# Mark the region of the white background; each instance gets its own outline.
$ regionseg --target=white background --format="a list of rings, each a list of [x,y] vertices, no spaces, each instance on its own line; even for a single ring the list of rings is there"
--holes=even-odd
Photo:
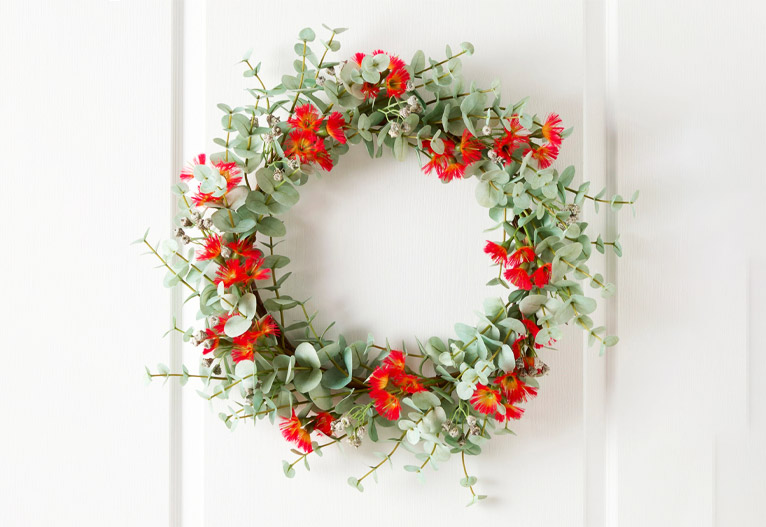
[[[254,523],[335,525],[343,520],[378,525],[440,522],[450,525],[497,520],[520,526],[766,526],[766,364],[763,335],[766,286],[760,196],[766,188],[760,155],[766,138],[765,7],[759,2],[570,0],[539,2],[294,2],[287,6],[249,1],[216,2],[125,0],[34,1],[0,3],[0,49],[4,60],[0,120],[5,198],[10,208],[4,230],[2,329],[5,364],[0,441],[0,525],[136,525],[211,526]],[[172,202],[168,188],[182,160],[208,148],[219,127],[215,104],[248,102],[238,58],[251,46],[269,85],[291,69],[293,36],[303,27],[324,23],[352,28],[341,36],[341,57],[382,47],[408,60],[417,49],[439,58],[447,45],[471,40],[477,54],[464,60],[465,76],[483,85],[498,77],[508,98],[531,96],[531,109],[542,114],[556,110],[576,132],[565,143],[559,165],[574,164],[586,178],[626,195],[641,189],[636,218],[625,210],[612,222],[585,212],[596,227],[621,233],[626,257],[594,261],[617,283],[619,292],[599,313],[622,341],[603,358],[584,346],[580,332],[569,330],[559,349],[544,356],[553,369],[512,437],[498,437],[470,467],[490,499],[468,510],[457,463],[447,464],[421,484],[397,465],[360,495],[344,482],[372,461],[371,449],[328,453],[290,481],[281,476],[281,459],[292,458],[276,429],[265,423],[228,432],[190,388],[141,384],[142,367],[160,362],[196,366],[196,351],[161,337],[179,300],[161,287],[162,274],[132,241],[151,225],[154,240],[169,234]],[[401,164],[386,158],[370,162],[363,150],[353,150],[332,173],[308,185],[288,220],[293,296],[308,297],[325,324],[335,320],[344,334],[413,344],[415,336],[448,335],[454,322],[472,322],[491,272],[481,249],[489,221],[474,200],[472,181],[445,185],[420,173],[414,157]]]

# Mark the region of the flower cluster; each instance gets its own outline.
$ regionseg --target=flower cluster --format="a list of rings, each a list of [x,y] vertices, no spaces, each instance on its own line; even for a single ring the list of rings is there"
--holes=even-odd
[[[615,288],[586,265],[594,248],[602,253],[608,245],[621,255],[619,241],[592,240],[580,215],[585,200],[617,209],[636,200],[588,194],[588,184],[575,185],[572,166],[560,172],[552,167],[568,134],[558,114],[551,114],[543,121],[525,111],[525,101],[502,103],[498,88],[480,89],[462,79],[460,57],[474,52],[468,42],[442,60],[427,59],[421,50],[408,62],[388,52],[356,53],[348,60],[332,63],[326,56],[339,48],[337,27],[323,44],[321,59],[310,48],[317,35],[308,28],[299,33],[299,71],[269,90],[260,83],[260,67],[245,57],[246,77],[257,79],[254,103],[233,108],[221,103],[225,135],[216,139],[223,151],[198,155],[182,171],[173,191],[180,198],[174,238],[154,246],[144,237],[137,240],[159,258],[166,271],[165,286],[186,288],[199,303],[198,324],[170,328],[201,351],[198,372],[171,372],[164,364],[146,377],[199,378],[205,399],[227,401],[219,415],[230,430],[243,420],[278,419],[282,436],[297,448],[294,462],[282,462],[285,475],[293,477],[299,460],[308,466],[308,455],[344,441],[353,446],[389,438],[394,446],[384,459],[360,477],[347,480],[357,490],[404,444],[419,462],[404,468],[423,476],[426,470],[459,454],[472,504],[484,497],[472,490],[477,480],[467,472],[465,457],[480,454],[481,444],[495,434],[511,431],[509,425],[524,414],[522,405],[538,394],[540,377],[549,371],[541,356],[562,337],[561,326],[570,322],[584,328],[590,339],[605,348],[618,342],[589,318],[597,303],[585,295],[583,279],[606,298]],[[283,289],[289,257],[278,253],[279,243],[287,232],[281,216],[299,201],[299,190],[318,170],[331,171],[352,145],[364,144],[373,159],[388,150],[399,161],[412,152],[420,158],[423,171],[451,184],[474,177],[477,203],[488,209],[498,241],[487,241],[484,251],[499,269],[487,286],[500,286],[503,296],[487,299],[476,324],[455,324],[455,337],[417,340],[416,351],[382,345],[371,335],[363,340],[349,340],[331,324],[323,328],[304,300],[289,296]]]

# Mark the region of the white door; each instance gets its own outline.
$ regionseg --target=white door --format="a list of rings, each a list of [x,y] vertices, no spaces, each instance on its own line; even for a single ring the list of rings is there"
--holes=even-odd
[[[754,2],[571,0],[540,2],[307,2],[285,3],[101,0],[41,1],[0,4],[0,46],[6,61],[0,139],[7,167],[2,178],[10,204],[2,325],[8,366],[2,402],[0,525],[141,525],[210,526],[254,523],[331,525],[351,521],[372,525],[504,521],[516,526],[766,526],[766,389],[762,387],[766,280],[759,197],[766,189],[759,158],[766,135],[765,5]],[[466,510],[459,460],[428,474],[424,484],[402,469],[407,453],[361,495],[345,483],[377,461],[370,447],[329,452],[291,480],[282,475],[281,460],[293,458],[277,429],[266,422],[229,432],[190,386],[142,386],[143,365],[197,366],[197,351],[161,337],[181,299],[161,289],[162,272],[127,244],[152,225],[155,239],[169,234],[172,202],[168,187],[181,159],[215,147],[221,101],[233,106],[250,102],[238,58],[251,47],[268,86],[292,69],[294,35],[303,27],[324,24],[350,27],[342,36],[341,56],[381,48],[409,59],[418,48],[438,57],[446,45],[472,41],[477,54],[464,60],[465,77],[484,85],[499,77],[506,95],[515,99],[529,95],[533,112],[558,112],[575,133],[565,142],[560,164],[578,166],[579,177],[624,195],[641,190],[635,217],[626,209],[609,222],[586,208],[587,219],[612,236],[619,230],[625,257],[597,262],[619,291],[597,314],[622,340],[600,358],[574,327],[546,358],[552,369],[512,436],[497,436],[470,467],[489,499]],[[415,344],[415,337],[451,333],[454,322],[473,322],[473,311],[494,291],[484,286],[491,272],[481,251],[488,219],[473,197],[473,180],[447,186],[421,173],[416,160],[370,159],[364,149],[351,151],[331,173],[309,184],[287,220],[292,296],[304,298],[344,335]]]

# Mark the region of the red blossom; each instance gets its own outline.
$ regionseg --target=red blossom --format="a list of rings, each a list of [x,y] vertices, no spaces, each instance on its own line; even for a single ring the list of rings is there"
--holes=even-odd
[[[388,371],[387,371],[382,367],[377,367],[370,376],[368,380],[370,387],[371,391],[380,391],[385,390],[388,384],[390,376]]]
[[[529,144],[529,137],[520,133],[525,130],[520,124],[518,116],[514,115],[509,121],[509,129],[505,130],[504,135],[494,140],[494,152],[507,163],[512,162],[512,155],[514,151],[524,144]]]
[[[481,413],[486,415],[493,414],[497,411],[497,407],[500,401],[500,393],[480,383],[478,383],[471,399],[471,403],[476,410]]]
[[[296,107],[293,116],[289,118],[287,122],[292,128],[297,129],[314,132],[317,132],[322,122],[322,118],[318,108],[309,103]]]
[[[541,130],[543,137],[549,141],[553,145],[557,147],[561,146],[562,140],[561,134],[565,128],[560,125],[562,121],[558,114],[550,114],[543,125]]]
[[[439,178],[444,181],[450,181],[456,178],[460,178],[464,175],[465,166],[459,163],[455,156],[455,144],[451,139],[444,138],[442,140],[444,148],[441,154],[436,153],[431,146],[431,141],[427,140],[423,140],[423,147],[431,157],[430,161],[422,168],[426,174],[430,174],[432,170],[435,170]]]
[[[375,390],[370,392],[370,396],[374,403],[376,411],[382,416],[389,420],[394,421],[399,419],[401,411],[401,404],[399,399],[395,395],[383,390]]]
[[[395,385],[407,394],[412,394],[425,391],[427,391],[416,375],[401,373],[395,376],[394,376],[392,380]]]
[[[340,112],[334,111],[328,117],[326,123],[326,128],[327,134],[335,140],[342,144],[346,144],[347,140],[344,131],[347,125],[347,124],[343,116]]]
[[[400,98],[406,91],[406,85],[410,78],[409,74],[405,68],[399,67],[390,71],[385,80],[386,90],[389,97]]]
[[[521,418],[525,410],[512,404],[505,402],[501,404],[505,409],[505,413],[500,415],[499,411],[495,416],[495,419],[499,422],[503,422],[512,419],[517,420]]]
[[[524,290],[532,290],[532,283],[527,271],[519,267],[507,269],[504,273],[504,277],[518,288]]]
[[[500,390],[510,404],[527,401],[529,397],[533,397],[537,395],[537,389],[523,382],[515,372],[509,372],[495,379],[494,383],[497,384]]]
[[[258,259],[263,257],[262,251],[256,248],[251,241],[245,238],[244,238],[231,242],[227,243],[227,247],[234,253],[247,259]]]
[[[487,241],[484,251],[486,254],[490,255],[492,261],[499,265],[503,265],[506,263],[508,256],[507,249],[500,245],[491,241]]]
[[[191,197],[192,202],[198,207],[203,206],[209,203],[216,203],[220,201],[220,197],[214,197],[212,193],[204,193],[199,190],[196,194]]]
[[[332,435],[332,429],[333,417],[330,413],[326,412],[319,412],[314,418],[314,429],[329,437]]]
[[[300,420],[296,415],[294,409],[290,418],[281,417],[282,421],[280,427],[283,437],[287,440],[294,443],[302,450],[306,453],[311,453],[313,449],[309,432],[303,428]]]
[[[532,151],[532,158],[536,160],[539,168],[544,169],[550,166],[557,157],[559,152],[558,147],[552,144],[546,144],[537,147],[533,146],[527,149],[522,153],[525,155]]]
[[[303,164],[312,163],[316,163],[327,172],[333,168],[333,163],[331,158],[325,148],[324,141],[311,131],[307,130],[293,130],[285,141],[284,150],[288,156],[296,158]]]
[[[551,263],[546,263],[541,266],[533,273],[531,278],[534,283],[536,287],[541,288],[548,284],[550,280],[552,271],[552,267]]]
[[[203,153],[197,155],[194,159],[183,168],[180,174],[180,179],[186,181],[190,180],[194,178],[194,170],[195,166],[200,165],[204,165],[206,162],[206,155]]]
[[[463,177],[465,170],[466,166],[460,163],[455,160],[448,164],[444,170],[443,174],[440,177],[441,180],[448,182],[454,179],[458,179]]]
[[[226,193],[228,193],[242,181],[242,177],[240,175],[240,171],[234,162],[225,162],[220,160],[213,164],[222,176],[226,179],[227,183]]]
[[[259,256],[254,258],[247,258],[245,261],[245,266],[247,270],[247,275],[250,280],[261,280],[266,279],[270,277],[270,270],[262,267],[263,262],[263,258]]]
[[[526,246],[519,248],[509,256],[508,260],[507,265],[512,268],[519,267],[521,264],[534,261],[535,257],[534,249],[530,246]]]
[[[482,158],[482,152],[485,146],[483,142],[476,138],[466,129],[463,132],[459,148],[463,161],[466,166],[478,161]]]
[[[227,288],[237,283],[247,282],[250,278],[249,273],[247,268],[243,266],[242,262],[237,258],[233,258],[225,261],[225,264],[219,267],[216,273],[215,284],[223,283],[225,288]]]
[[[222,248],[220,235],[216,234],[213,234],[205,239],[203,250],[197,251],[196,255],[196,259],[200,261],[210,260],[219,256]]]
[[[404,371],[405,363],[405,357],[403,352],[398,350],[391,350],[390,352],[383,361],[382,365],[384,370],[390,373],[401,373]]]

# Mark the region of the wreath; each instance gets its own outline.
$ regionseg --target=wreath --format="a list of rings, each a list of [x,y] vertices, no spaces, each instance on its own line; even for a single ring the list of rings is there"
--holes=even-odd
[[[168,271],[163,284],[185,288],[199,304],[199,326],[170,328],[202,351],[198,373],[172,372],[161,363],[155,373],[146,368],[147,381],[157,377],[201,380],[205,399],[225,401],[219,418],[232,430],[242,421],[279,420],[279,429],[297,458],[282,463],[286,477],[294,477],[298,463],[332,445],[392,440],[392,449],[380,453],[380,462],[347,483],[359,490],[399,449],[413,452],[415,461],[403,469],[420,475],[458,455],[465,475],[459,482],[471,492],[470,505],[485,497],[473,490],[477,480],[466,468],[466,456],[478,455],[493,434],[510,433],[509,424],[523,415],[523,403],[538,394],[538,379],[549,371],[540,355],[560,338],[562,324],[580,325],[602,349],[618,342],[590,319],[597,302],[585,295],[583,280],[608,297],[615,287],[585,265],[594,248],[603,254],[607,245],[620,257],[620,242],[592,239],[580,214],[584,201],[617,209],[636,200],[589,194],[589,182],[575,186],[573,166],[560,172],[552,166],[570,129],[564,129],[558,114],[540,118],[525,111],[526,100],[503,105],[498,81],[481,90],[461,77],[461,56],[473,54],[473,46],[464,42],[454,54],[448,45],[445,59],[436,61],[417,51],[409,63],[388,52],[357,53],[343,62],[329,62],[327,55],[340,49],[338,38],[345,28],[326,29],[330,32],[320,58],[310,49],[316,34],[309,28],[299,31],[294,74],[285,74],[275,88],[267,89],[248,53],[243,59],[245,77],[254,79],[253,104],[234,108],[219,103],[224,135],[213,140],[222,150],[209,156],[200,153],[182,172],[172,191],[179,196],[175,237],[153,246],[144,235],[140,240]],[[289,259],[278,252],[279,239],[287,235],[281,216],[299,201],[299,188],[320,170],[330,172],[351,144],[363,143],[373,159],[389,150],[398,161],[417,154],[424,172],[448,183],[475,177],[477,202],[488,209],[496,233],[483,250],[498,272],[487,284],[508,290],[500,297],[487,299],[475,325],[456,323],[454,337],[417,340],[417,350],[396,349],[371,337],[353,342],[328,336],[330,328],[319,327],[304,301],[282,294]],[[295,311],[301,318],[288,324],[285,313]]]

